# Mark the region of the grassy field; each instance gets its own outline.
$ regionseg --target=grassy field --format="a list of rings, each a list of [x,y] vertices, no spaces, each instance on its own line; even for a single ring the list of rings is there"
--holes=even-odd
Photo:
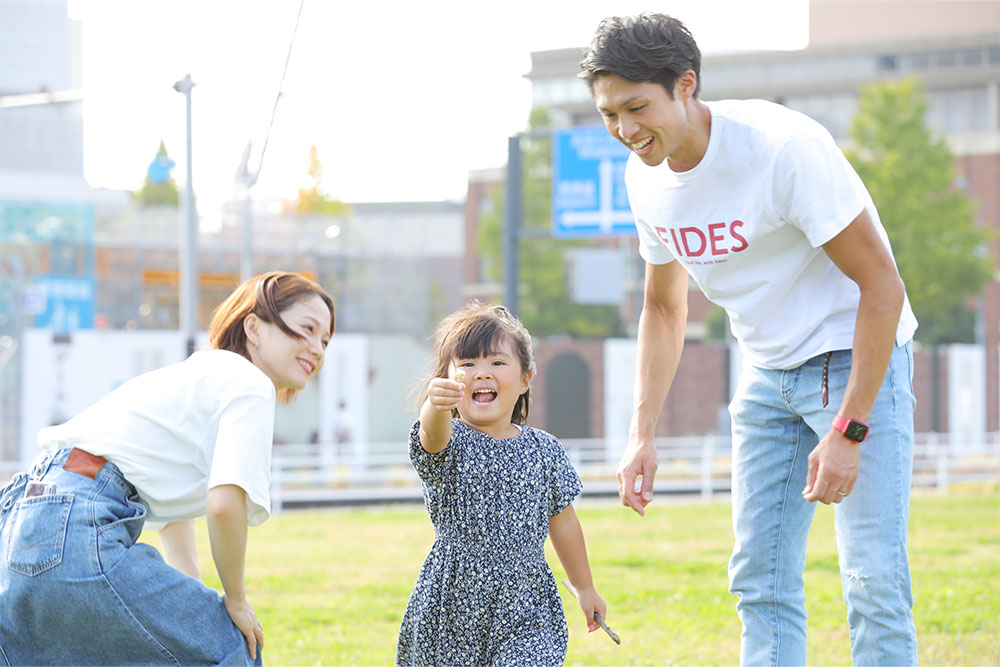
[[[265,627],[265,662],[272,665],[392,665],[398,627],[417,572],[433,538],[431,524],[420,506],[283,513],[251,531],[247,575],[250,597]],[[610,501],[589,501],[578,507],[598,588],[609,604],[608,621],[624,641],[618,647],[602,632],[587,634],[581,613],[572,598],[562,590],[571,636],[567,665],[729,665],[738,663],[740,626],[735,611],[735,598],[727,592],[726,567],[732,540],[728,503],[658,502],[643,520]],[[948,495],[923,492],[912,498],[910,551],[921,662],[925,665],[1000,665],[1000,485],[953,486]],[[849,643],[834,540],[832,508],[819,506],[811,535],[806,576],[810,624],[809,663],[813,665],[850,665]],[[198,529],[202,570],[208,584],[218,588],[202,520]],[[549,544],[549,561],[558,580],[563,574]]]

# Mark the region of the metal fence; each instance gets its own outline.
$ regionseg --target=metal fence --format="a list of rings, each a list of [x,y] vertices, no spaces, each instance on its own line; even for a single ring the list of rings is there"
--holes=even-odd
[[[405,442],[371,444],[342,453],[330,444],[275,445],[272,457],[272,511],[276,513],[289,508],[422,501],[421,484],[410,463]],[[702,436],[663,438],[655,440],[659,455],[656,489],[658,494],[681,494],[707,500],[730,491],[731,461],[731,442],[727,436]],[[913,469],[913,486],[947,491],[949,484],[973,481],[1000,482],[1000,433],[991,433],[973,440],[956,440],[945,434],[923,433],[916,436]],[[616,468],[623,442],[611,443],[603,439],[569,439],[561,441],[582,479],[584,497],[617,496]],[[15,472],[29,468],[29,462],[0,462],[0,479],[5,483]]]
[[[272,504],[275,512],[291,507],[419,501],[423,498],[420,482],[409,461],[406,443],[372,444],[363,457],[339,456],[320,445],[283,445],[275,448],[272,463]],[[680,494],[707,499],[731,491],[731,442],[727,436],[703,436],[663,438],[656,440],[659,457],[656,485],[657,494]],[[915,436],[913,486],[947,491],[949,484],[973,481],[1000,482],[1000,433],[990,433],[974,441],[954,441],[947,434],[923,433]],[[623,443],[609,443],[603,439],[568,439],[561,441],[583,481],[583,496],[617,496],[616,468]]]

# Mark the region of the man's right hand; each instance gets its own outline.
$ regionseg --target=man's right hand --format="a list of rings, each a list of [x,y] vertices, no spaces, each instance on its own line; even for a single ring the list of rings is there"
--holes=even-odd
[[[617,477],[619,485],[619,494],[624,506],[631,507],[639,516],[644,516],[645,508],[653,499],[653,490],[655,475],[658,467],[657,454],[655,447],[651,439],[641,440],[631,436],[629,442],[618,468]],[[635,485],[637,476],[642,478],[640,491],[636,492]]]

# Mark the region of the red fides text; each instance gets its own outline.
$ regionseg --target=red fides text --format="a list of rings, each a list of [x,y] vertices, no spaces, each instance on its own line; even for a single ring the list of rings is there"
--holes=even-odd
[[[673,248],[675,253],[680,257],[698,258],[704,256],[719,256],[744,251],[748,246],[748,241],[737,231],[745,224],[738,219],[728,224],[724,222],[709,224],[705,230],[695,227],[665,228],[656,226],[656,231],[662,240]]]

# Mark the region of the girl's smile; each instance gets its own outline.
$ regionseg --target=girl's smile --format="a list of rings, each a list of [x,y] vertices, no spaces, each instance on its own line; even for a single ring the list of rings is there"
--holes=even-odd
[[[465,393],[458,405],[459,417],[471,426],[497,439],[504,439],[516,434],[517,429],[512,426],[512,418],[514,407],[519,397],[527,391],[530,385],[531,374],[522,371],[520,361],[514,352],[512,343],[507,337],[503,337],[492,354],[482,357],[455,360],[452,364],[451,375],[464,386]]]

